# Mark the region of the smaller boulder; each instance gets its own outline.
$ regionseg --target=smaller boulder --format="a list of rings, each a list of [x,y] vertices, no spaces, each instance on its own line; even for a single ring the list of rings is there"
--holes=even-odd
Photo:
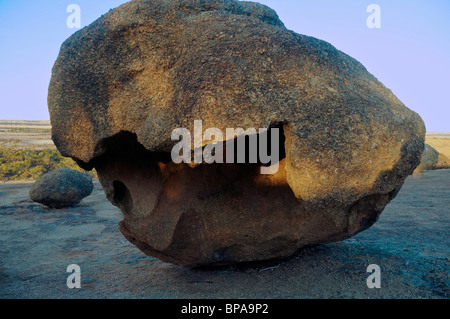
[[[59,168],[51,171],[41,176],[32,186],[29,193],[31,199],[34,201],[52,208],[59,208],[70,207],[77,204],[84,198],[90,195],[93,189],[93,183],[90,175],[66,168]]]
[[[421,161],[419,166],[415,169],[414,173],[420,173],[426,170],[430,170],[434,168],[437,163],[438,165],[439,159],[439,152],[428,144],[425,144],[425,147],[421,157]]]
[[[434,167],[434,169],[449,169],[450,167],[450,160],[448,157],[441,153],[439,153],[438,162]]]

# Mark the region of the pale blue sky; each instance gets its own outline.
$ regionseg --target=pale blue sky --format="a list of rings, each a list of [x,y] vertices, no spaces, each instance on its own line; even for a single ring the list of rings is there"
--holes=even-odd
[[[260,2],[276,10],[286,27],[298,33],[309,35],[328,41],[336,47],[360,61],[373,74],[397,95],[402,102],[422,116],[430,132],[449,132],[450,106],[448,95],[450,91],[450,1],[446,0],[307,0],[260,0]],[[44,120],[49,119],[47,104],[47,90],[53,64],[57,57],[61,43],[78,29],[69,29],[66,24],[66,19],[71,14],[66,12],[67,5],[74,3],[80,5],[82,27],[87,25],[109,10],[128,1],[120,0],[39,0],[0,0],[0,119],[15,119]],[[366,12],[367,6],[372,3],[381,6],[381,29],[369,29],[366,24],[367,17],[371,14]]]

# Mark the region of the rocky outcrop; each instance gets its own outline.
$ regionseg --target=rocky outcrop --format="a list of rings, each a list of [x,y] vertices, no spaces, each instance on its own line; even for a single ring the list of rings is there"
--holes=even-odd
[[[51,171],[41,176],[32,186],[29,193],[31,199],[34,201],[52,208],[58,208],[70,207],[76,205],[84,198],[90,195],[93,189],[92,179],[88,174],[82,173],[66,168],[59,168]]]
[[[302,247],[345,239],[370,227],[419,163],[424,146],[425,127],[421,118],[402,103],[357,61],[326,42],[287,30],[274,11],[260,4],[230,0],[134,0],[109,12],[65,41],[53,69],[48,98],[54,143],[63,155],[72,157],[84,169],[96,168],[108,198],[124,212],[124,219],[120,224],[121,232],[144,252],[166,261],[188,266],[224,264],[289,256]],[[203,120],[203,131],[213,127],[224,132],[229,128],[280,128],[279,171],[270,175],[260,175],[260,164],[175,164],[169,155],[175,143],[170,137],[174,129],[183,127],[193,133],[195,120]],[[201,144],[205,147],[211,142],[206,140]]]

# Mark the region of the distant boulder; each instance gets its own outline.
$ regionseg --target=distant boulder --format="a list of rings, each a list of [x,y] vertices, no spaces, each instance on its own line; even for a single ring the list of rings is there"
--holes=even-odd
[[[448,157],[441,153],[439,153],[438,162],[434,167],[434,169],[446,169],[450,168],[450,160]]]
[[[87,174],[76,171],[66,168],[59,168],[51,171],[41,176],[32,186],[29,193],[31,199],[34,201],[52,208],[59,208],[70,207],[76,205],[84,198],[90,195],[93,189],[92,178]]]
[[[419,166],[415,169],[414,173],[419,173],[426,170],[430,170],[434,168],[439,161],[439,152],[428,144],[425,144],[425,147],[421,157],[421,161]]]

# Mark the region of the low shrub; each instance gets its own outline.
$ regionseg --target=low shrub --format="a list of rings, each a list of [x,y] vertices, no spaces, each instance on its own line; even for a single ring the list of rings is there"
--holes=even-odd
[[[72,159],[61,156],[57,150],[53,149],[45,149],[41,150],[29,149],[20,149],[14,145],[8,145],[4,144],[0,144],[0,180],[38,179],[42,175],[54,169],[65,167],[82,172],[85,172]],[[88,172],[93,178],[97,177],[95,171]]]

